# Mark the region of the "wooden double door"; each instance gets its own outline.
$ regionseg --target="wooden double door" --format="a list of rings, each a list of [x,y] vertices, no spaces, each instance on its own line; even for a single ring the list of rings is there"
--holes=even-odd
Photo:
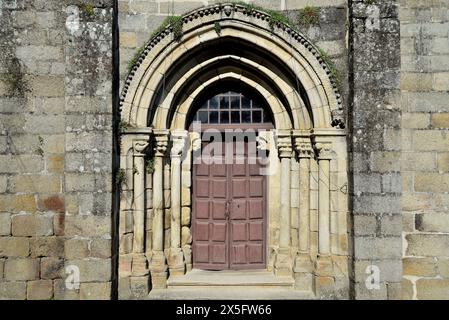
[[[215,161],[203,161],[193,165],[193,193],[192,200],[193,204],[192,223],[193,245],[193,267],[206,270],[226,270],[261,269],[266,267],[266,240],[267,216],[266,212],[267,180],[263,173],[262,166],[250,152],[249,141],[236,143],[232,142],[221,143],[221,152],[214,151],[212,157]],[[232,161],[229,161],[229,153],[223,157],[230,149]]]

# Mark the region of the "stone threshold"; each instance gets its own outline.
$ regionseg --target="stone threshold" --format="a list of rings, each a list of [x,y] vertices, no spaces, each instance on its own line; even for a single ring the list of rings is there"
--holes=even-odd
[[[178,300],[188,299],[217,300],[221,299],[226,300],[283,300],[314,299],[312,292],[294,290],[294,279],[291,277],[279,277],[266,270],[257,270],[235,271],[230,270],[222,271],[209,271],[193,269],[184,276],[170,277],[167,282],[167,289],[156,289],[151,291],[148,298],[157,300],[161,299]]]
[[[219,271],[209,271],[195,269],[182,276],[170,277],[167,282],[168,288],[177,287],[206,286],[237,286],[241,287],[256,286],[260,286],[264,287],[268,286],[283,287],[289,287],[293,288],[294,284],[294,279],[291,277],[279,277],[266,270],[255,270],[235,271],[231,270]]]

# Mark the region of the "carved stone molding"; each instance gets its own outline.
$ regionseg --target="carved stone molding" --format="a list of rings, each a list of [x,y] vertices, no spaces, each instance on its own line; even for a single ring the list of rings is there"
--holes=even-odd
[[[150,144],[148,140],[133,140],[133,155],[138,157],[142,157],[146,155],[148,151],[148,148]]]
[[[155,130],[154,133],[154,139],[155,143],[154,146],[155,156],[158,157],[164,157],[168,148],[169,144],[169,131],[167,130]]]
[[[290,132],[286,132],[278,131],[277,134],[277,141],[278,153],[280,158],[291,158],[292,154],[292,138]]]
[[[171,157],[181,157],[186,154],[188,145],[187,141],[188,139],[188,132],[184,130],[176,130],[171,133],[172,142],[171,153]]]
[[[315,145],[318,155],[318,159],[321,160],[330,160],[334,157],[333,156],[332,144],[328,142],[317,142]]]
[[[294,146],[299,158],[311,158],[313,155],[313,149],[312,142],[310,136],[297,136],[295,137],[294,138]]]

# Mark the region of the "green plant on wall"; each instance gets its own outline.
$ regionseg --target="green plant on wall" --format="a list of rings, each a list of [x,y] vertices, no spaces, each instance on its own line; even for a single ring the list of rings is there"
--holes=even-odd
[[[222,29],[221,24],[217,21],[216,23],[215,21],[214,28],[214,29],[217,34],[218,35],[220,36],[221,35],[221,31]]]
[[[118,127],[120,132],[124,132],[131,126],[125,121],[121,120],[119,123]]]
[[[80,5],[80,9],[85,13],[87,17],[91,17],[93,16],[95,12],[94,11],[94,6],[92,4],[88,3],[83,3]]]
[[[116,183],[121,190],[123,185],[126,181],[126,173],[125,169],[121,168],[117,173],[116,178]]]
[[[329,69],[331,74],[331,76],[334,80],[336,85],[337,85],[337,88],[341,89],[342,81],[340,73],[331,59],[323,49],[319,48],[318,49],[320,56],[324,62],[325,62]]]
[[[155,167],[154,159],[153,157],[146,159],[146,163],[145,165],[147,174],[153,174],[154,172],[154,165]]]
[[[168,16],[162,23],[150,36],[150,41],[156,37],[168,27],[171,26],[174,39],[178,41],[182,38],[183,32],[183,24],[182,17],[178,16]],[[128,71],[130,72],[137,63],[139,58],[144,50],[144,47],[140,47],[135,53],[133,57],[128,64]]]
[[[298,23],[303,26],[308,27],[313,26],[319,24],[320,16],[320,9],[316,7],[308,6],[306,6],[306,7],[300,10],[299,9]]]

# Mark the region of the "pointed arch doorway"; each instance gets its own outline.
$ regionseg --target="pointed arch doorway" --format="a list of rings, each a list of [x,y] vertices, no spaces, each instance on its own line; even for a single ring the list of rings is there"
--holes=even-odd
[[[271,113],[263,99],[251,92],[243,94],[239,89],[235,91],[224,91],[217,93],[209,94],[208,98],[199,101],[190,130],[195,130],[195,126],[201,125],[202,145],[202,152],[193,158],[192,229],[193,268],[207,270],[230,270],[265,269],[267,256],[267,177],[265,168],[267,164],[266,154],[257,151],[257,140],[259,132],[274,129]]]

